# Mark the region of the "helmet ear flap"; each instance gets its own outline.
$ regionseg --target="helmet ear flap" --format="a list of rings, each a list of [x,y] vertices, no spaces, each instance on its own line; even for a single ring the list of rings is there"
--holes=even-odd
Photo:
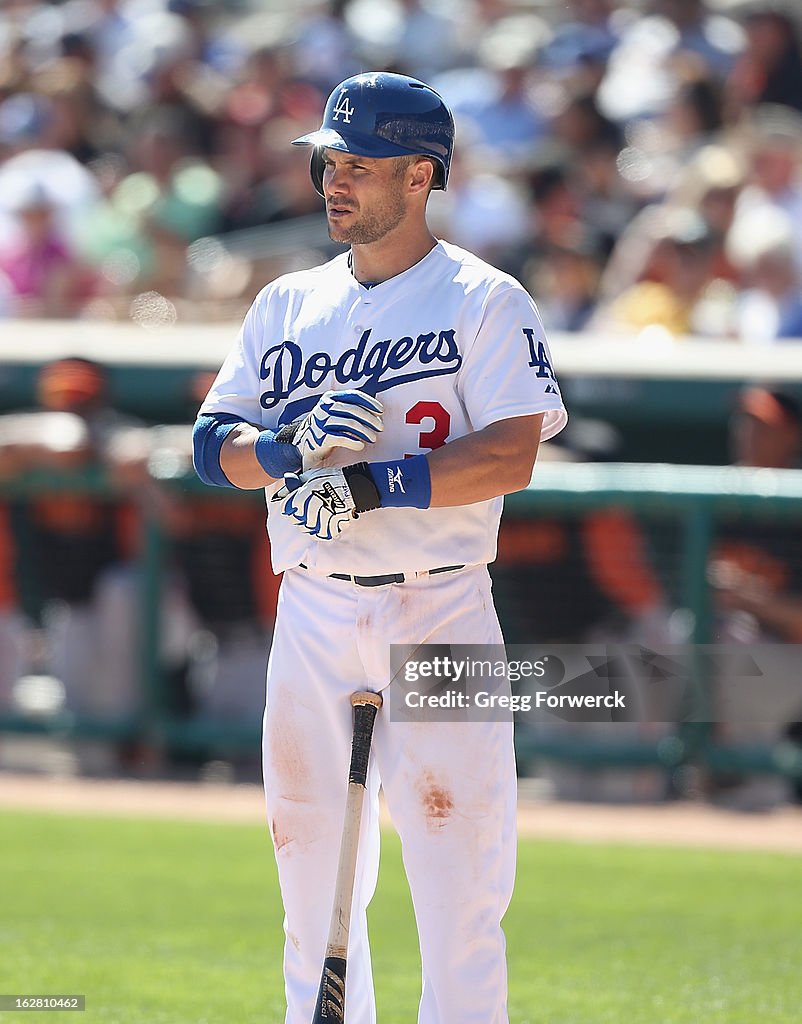
[[[323,174],[325,166],[325,160],[323,154],[323,147],[315,146],[312,151],[310,166],[310,176],[315,189],[322,196],[324,196],[323,185]]]

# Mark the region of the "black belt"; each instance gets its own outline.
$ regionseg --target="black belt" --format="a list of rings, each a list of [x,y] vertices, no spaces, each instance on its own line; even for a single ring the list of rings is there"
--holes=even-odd
[[[329,578],[348,581],[363,587],[374,587],[402,583],[426,576],[459,570],[465,567],[464,564],[439,567],[416,572],[391,574],[372,576],[362,576],[338,573],[329,574]],[[307,566],[301,563],[299,567],[306,570]]]

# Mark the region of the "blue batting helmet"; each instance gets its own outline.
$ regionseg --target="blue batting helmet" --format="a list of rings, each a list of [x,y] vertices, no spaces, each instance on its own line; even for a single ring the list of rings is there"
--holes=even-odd
[[[419,80],[396,74],[380,72],[361,74],[348,79],[336,87],[328,99],[320,129],[293,140],[293,145],[310,145],[314,147],[310,168],[313,183],[317,191],[323,196],[322,180],[324,165],[322,150],[328,148],[367,157],[379,158],[418,155],[430,157],[435,165],[433,188],[446,189],[454,140],[454,124],[452,115],[439,94]]]

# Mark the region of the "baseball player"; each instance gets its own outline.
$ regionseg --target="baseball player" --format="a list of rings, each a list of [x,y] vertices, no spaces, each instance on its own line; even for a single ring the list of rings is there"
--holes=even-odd
[[[330,237],[351,248],[322,267],[280,277],[259,294],[199,413],[194,433],[196,470],[209,484],[266,489],[274,571],[284,573],[268,673],[263,748],[267,806],[285,911],[286,1024],[309,1024],[315,1002],[336,874],[351,742],[351,692],[362,689],[381,691],[390,682],[390,644],[502,643],[486,566],[493,559],[503,495],[528,485],[539,441],[562,429],[566,416],[536,306],[520,284],[469,253],[432,236],[424,216],[429,192],[447,185],[454,135],[452,116],[439,95],[419,81],[390,73],[369,73],[343,81],[328,99],[321,129],[294,141],[312,147],[311,180],[325,201]],[[348,955],[347,1020],[352,1024],[376,1022],[365,912],[378,876],[378,783],[399,832],[417,920],[423,971],[419,1024],[501,1024],[506,1021],[506,966],[501,920],[510,899],[514,875],[516,779],[511,722],[393,722],[386,703],[377,720],[362,829]]]

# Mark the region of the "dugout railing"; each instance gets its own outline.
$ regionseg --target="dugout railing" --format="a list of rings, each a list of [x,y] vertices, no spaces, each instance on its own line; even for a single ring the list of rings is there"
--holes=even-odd
[[[542,463],[530,488],[506,498],[509,514],[537,517],[543,514],[573,516],[599,508],[625,508],[639,517],[671,524],[674,540],[669,555],[672,599],[685,613],[690,643],[703,646],[713,640],[712,602],[707,570],[718,519],[729,514],[792,524],[802,513],[802,471],[624,463],[559,464]],[[223,723],[191,720],[172,713],[160,661],[160,600],[171,541],[155,514],[143,513],[145,521],[139,563],[139,611],[142,705],[137,717],[115,721],[78,718],[68,714],[0,713],[0,733],[52,735],[62,738],[135,739],[189,754],[212,751],[220,758],[258,751],[261,722]],[[771,743],[732,743],[719,740],[708,722],[679,722],[674,730],[656,740],[642,739],[606,742],[604,738],[534,737],[519,729],[517,743],[520,766],[526,771],[544,757],[589,766],[655,766],[671,773],[690,763],[720,772],[769,773],[802,779],[802,748],[782,739]],[[107,499],[117,493],[102,472],[32,474],[0,481],[0,499],[16,509],[19,575],[23,590],[36,591],[26,553],[24,502],[36,495],[83,492]],[[161,485],[189,494],[215,495],[193,476],[183,474],[160,478]],[[700,662],[697,681],[702,696],[710,683]],[[242,493],[241,501],[262,501],[260,493]]]

